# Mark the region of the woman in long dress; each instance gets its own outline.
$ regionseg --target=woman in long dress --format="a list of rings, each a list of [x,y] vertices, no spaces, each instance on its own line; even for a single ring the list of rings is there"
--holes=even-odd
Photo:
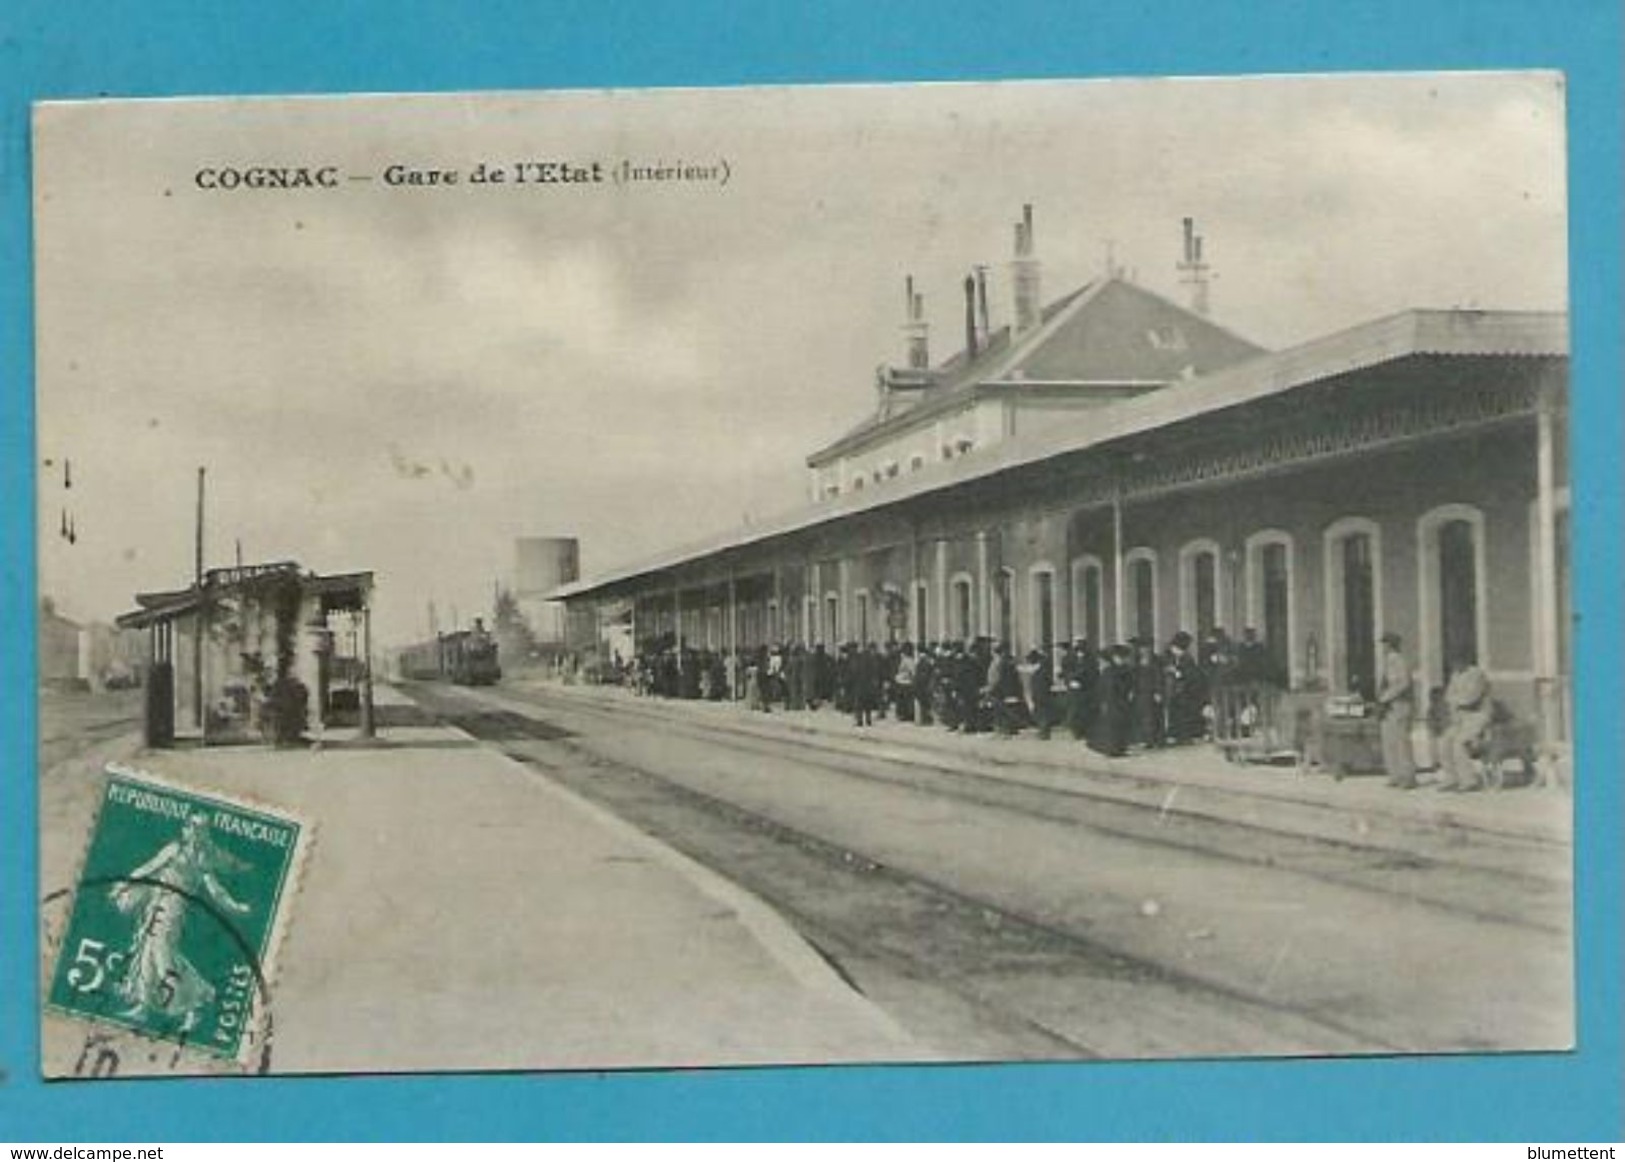
[[[154,1015],[178,1022],[181,1031],[190,1031],[214,996],[214,988],[180,950],[188,914],[194,903],[205,898],[224,911],[243,916],[251,907],[233,897],[219,881],[215,871],[242,864],[209,838],[207,815],[193,812],[185,821],[180,835],[109,891],[111,900],[123,913],[137,917],[126,973],[116,986],[117,996],[128,1005],[121,1015],[139,1020]]]

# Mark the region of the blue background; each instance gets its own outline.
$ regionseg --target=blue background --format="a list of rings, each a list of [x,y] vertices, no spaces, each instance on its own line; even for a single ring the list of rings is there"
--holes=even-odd
[[[791,4],[428,2],[92,3],[0,1],[0,354],[0,561],[5,697],[0,714],[0,1141],[413,1138],[675,1139],[1616,1140],[1622,1139],[1622,929],[1621,578],[1621,266],[1622,20],[1619,0],[1369,0],[1353,4],[1146,0],[846,2],[805,9]],[[944,1067],[78,1084],[46,1086],[37,1079],[33,489],[28,103],[36,99],[202,94],[746,84],[750,83],[1518,67],[1562,68],[1569,76],[1573,333],[1573,420],[1576,608],[1580,611],[1577,810],[1580,1050],[1572,1055],[1341,1061]]]

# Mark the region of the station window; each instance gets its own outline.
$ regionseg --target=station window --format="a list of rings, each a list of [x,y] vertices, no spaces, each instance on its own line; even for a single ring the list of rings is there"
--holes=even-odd
[[[1150,643],[1156,643],[1159,639],[1157,620],[1157,558],[1153,549],[1142,547],[1130,551],[1125,558],[1127,568],[1128,614],[1132,622],[1128,628],[1131,635]]]
[[[954,578],[952,585],[954,618],[952,623],[955,636],[962,640],[968,640],[974,631],[972,597],[972,583],[969,577],[964,575]]]

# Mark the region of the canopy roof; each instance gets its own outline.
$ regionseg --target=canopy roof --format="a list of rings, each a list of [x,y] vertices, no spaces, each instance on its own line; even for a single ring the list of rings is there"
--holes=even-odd
[[[1408,310],[1282,351],[1268,354],[1160,390],[1104,406],[1090,413],[1088,425],[1052,425],[998,443],[969,456],[932,464],[880,486],[802,507],[553,590],[548,598],[562,601],[597,593],[620,584],[693,563],[723,551],[751,546],[1006,474],[1062,456],[1100,452],[1123,441],[1289,393],[1356,372],[1419,356],[1466,357],[1567,357],[1569,348],[1567,313],[1464,310]]]
[[[195,583],[185,589],[139,593],[134,596],[139,609],[120,615],[115,621],[120,628],[143,628],[189,616],[205,604],[263,587],[269,577],[287,577],[297,580],[303,595],[315,595],[321,599],[323,612],[358,610],[366,608],[373,581],[372,572],[353,572],[325,575],[303,571],[296,561],[279,561],[267,563],[219,568],[206,571],[201,586]]]

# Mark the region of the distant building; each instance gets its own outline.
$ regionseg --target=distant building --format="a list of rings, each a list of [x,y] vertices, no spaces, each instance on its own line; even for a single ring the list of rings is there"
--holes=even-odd
[[[83,628],[81,636],[81,665],[83,674],[95,684],[103,686],[125,686],[138,684],[144,669],[146,644],[141,634],[135,631],[121,629],[103,622],[93,622]]]
[[[77,684],[86,678],[86,672],[81,666],[81,639],[83,630],[80,624],[59,614],[52,600],[48,597],[41,600],[39,614],[39,681],[42,685],[69,686]]]

